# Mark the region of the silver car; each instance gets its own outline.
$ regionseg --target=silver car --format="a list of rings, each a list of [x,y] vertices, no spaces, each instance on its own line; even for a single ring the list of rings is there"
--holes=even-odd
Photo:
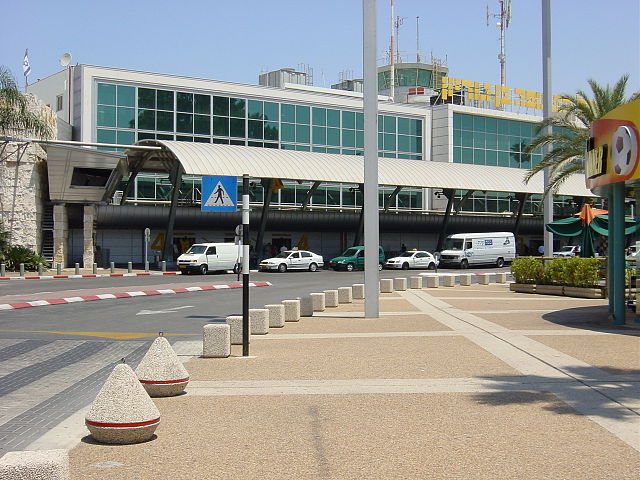
[[[259,271],[277,271],[282,273],[288,270],[307,270],[313,272],[324,266],[323,257],[312,252],[304,250],[288,250],[280,253],[275,257],[262,260],[259,265]]]

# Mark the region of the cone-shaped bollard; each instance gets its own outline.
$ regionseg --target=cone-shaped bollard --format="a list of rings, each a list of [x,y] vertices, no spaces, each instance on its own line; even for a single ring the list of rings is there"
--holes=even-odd
[[[134,371],[127,365],[123,363],[116,366],[108,378],[93,402],[85,418],[86,425],[95,440],[102,443],[117,444],[127,444],[143,442],[151,438],[160,421],[160,413],[153,402],[140,383]]]
[[[147,392],[152,397],[159,397],[174,396],[182,393],[189,381],[189,374],[181,362],[165,337],[160,336],[156,338],[136,369],[136,374]]]

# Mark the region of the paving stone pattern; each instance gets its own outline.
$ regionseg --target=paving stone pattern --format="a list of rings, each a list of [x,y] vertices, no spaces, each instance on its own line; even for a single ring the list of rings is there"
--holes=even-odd
[[[26,340],[3,347],[0,343],[0,368],[8,373],[0,376],[0,416],[3,422],[0,426],[0,457],[9,451],[24,449],[32,442],[75,412],[91,403],[116,364],[124,357],[129,365],[136,367],[147,350],[150,342],[136,341],[55,341]],[[21,389],[26,391],[33,406],[23,411],[24,403],[19,393]],[[44,360],[38,352],[43,349],[49,349],[59,353]],[[58,389],[47,388],[50,383],[58,384],[63,383]],[[21,412],[15,416],[11,412]]]

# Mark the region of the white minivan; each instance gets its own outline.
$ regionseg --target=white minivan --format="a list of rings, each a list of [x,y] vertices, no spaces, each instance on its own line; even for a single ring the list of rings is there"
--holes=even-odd
[[[449,235],[445,241],[444,248],[440,253],[440,267],[455,266],[465,269],[470,265],[485,264],[493,264],[498,267],[502,267],[505,263],[510,262],[515,258],[515,238],[512,232],[490,232],[488,233],[464,233]]]
[[[178,267],[181,272],[188,273],[196,272],[205,275],[209,271],[217,271],[232,270],[237,274],[240,270],[241,261],[240,252],[241,246],[233,243],[199,243],[193,245],[183,254],[178,257],[177,261]]]

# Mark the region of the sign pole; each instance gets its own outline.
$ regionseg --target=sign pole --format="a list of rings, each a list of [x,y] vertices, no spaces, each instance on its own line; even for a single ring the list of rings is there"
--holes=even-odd
[[[242,289],[243,295],[242,295],[243,335],[243,356],[249,356],[249,337],[250,333],[249,320],[249,233],[249,174],[243,174],[242,205],[242,270],[243,284]]]
[[[145,272],[149,272],[148,251],[148,245],[150,238],[150,230],[149,228],[145,228],[144,235],[145,240],[144,247],[145,245],[144,252],[144,260],[145,258],[144,264]]]

